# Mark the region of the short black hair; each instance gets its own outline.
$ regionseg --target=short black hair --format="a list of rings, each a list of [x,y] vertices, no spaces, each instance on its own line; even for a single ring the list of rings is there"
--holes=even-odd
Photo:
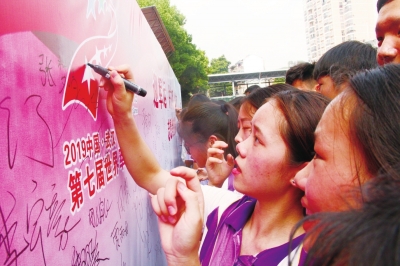
[[[346,41],[330,49],[316,62],[313,74],[315,80],[317,80],[321,77],[326,76],[331,76],[335,86],[341,85],[342,83],[347,81],[358,72],[364,70],[372,69],[378,66],[376,59],[377,50],[371,45],[357,41]]]
[[[237,110],[239,111],[240,107],[242,103],[242,99],[246,96],[238,96],[229,101],[229,103],[233,105],[236,109]]]
[[[308,80],[313,79],[313,71],[316,63],[312,63],[304,62],[293,66],[287,70],[286,74],[285,81],[288,84],[293,85],[294,81],[297,80],[305,81]]]
[[[187,105],[189,107],[193,106],[193,105],[205,102],[209,102],[212,100],[204,94],[200,93],[197,93],[191,96],[189,101]]]
[[[260,89],[260,86],[258,85],[253,85],[249,87],[245,90],[244,94],[250,93],[254,91],[255,90]]]
[[[390,2],[394,0],[378,0],[377,3],[377,10],[379,14],[380,9],[385,5]]]

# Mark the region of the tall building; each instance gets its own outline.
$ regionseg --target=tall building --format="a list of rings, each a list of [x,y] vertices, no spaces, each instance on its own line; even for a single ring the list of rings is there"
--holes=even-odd
[[[308,55],[309,61],[316,61],[328,50],[334,46],[348,40],[357,40],[363,42],[374,43],[375,37],[375,25],[377,17],[376,4],[376,0],[304,0],[304,15]]]

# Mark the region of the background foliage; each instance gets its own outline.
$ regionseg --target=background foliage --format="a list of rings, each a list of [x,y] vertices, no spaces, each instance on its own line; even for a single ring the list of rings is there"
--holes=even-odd
[[[221,56],[221,57],[214,59],[211,60],[209,70],[209,74],[221,74],[228,73],[229,71],[229,66],[231,63],[226,59],[224,55]],[[229,82],[225,82],[223,83],[214,83],[209,85],[209,93],[210,97],[214,97],[231,95],[233,94],[232,89],[232,84]]]
[[[185,105],[193,93],[207,93],[208,87],[208,78],[207,76],[209,72],[208,64],[209,62],[204,51],[197,49],[196,45],[192,43],[192,36],[186,32],[183,26],[185,25],[185,19],[184,15],[180,13],[175,6],[171,6],[169,0],[137,0],[140,7],[155,6],[167,30],[175,48],[175,52],[168,58],[170,64],[181,86],[182,98],[183,104]]]

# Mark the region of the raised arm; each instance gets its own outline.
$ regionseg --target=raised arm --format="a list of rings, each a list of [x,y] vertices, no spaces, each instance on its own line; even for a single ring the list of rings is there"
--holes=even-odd
[[[212,147],[208,149],[206,167],[208,175],[209,185],[218,187],[222,187],[223,184],[231,172],[234,167],[235,162],[232,155],[228,154],[226,161],[224,158],[224,151],[228,146],[228,144],[222,141],[216,141],[212,146]]]
[[[99,84],[108,92],[107,97],[107,108],[113,119],[117,137],[126,166],[129,172],[137,184],[151,193],[155,194],[159,188],[164,186],[166,181],[172,176],[168,172],[161,168],[152,152],[142,138],[139,132],[133,117],[132,106],[134,94],[125,90],[125,88],[122,77],[134,82],[133,74],[128,65],[123,65],[113,68],[109,67],[111,76],[109,80],[102,78]]]

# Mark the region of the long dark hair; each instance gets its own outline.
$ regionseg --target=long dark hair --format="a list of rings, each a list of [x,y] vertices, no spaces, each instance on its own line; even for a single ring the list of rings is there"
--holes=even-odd
[[[246,102],[247,102],[256,109],[260,108],[265,102],[265,99],[269,98],[275,94],[282,91],[291,90],[298,90],[298,89],[289,84],[285,84],[281,83],[283,84],[275,84],[265,87],[259,89],[253,92],[246,96],[242,99],[242,104]]]
[[[297,89],[295,90],[290,90],[277,93],[268,100],[276,100],[277,104],[277,108],[281,111],[285,118],[280,125],[280,130],[282,137],[286,143],[290,152],[289,159],[291,164],[296,165],[309,161],[314,157],[314,132],[319,121],[324,111],[330,100],[317,92],[309,91],[302,91]]]
[[[365,160],[365,165],[371,174],[378,177],[374,178],[361,189],[362,199],[362,208],[340,213],[324,213],[314,214],[304,219],[300,224],[313,219],[318,224],[305,236],[314,243],[308,254],[307,262],[317,265],[399,265],[400,261],[400,172],[399,168],[400,156],[400,139],[398,135],[400,131],[400,65],[389,64],[382,67],[359,73],[350,80],[350,86],[343,93],[341,104],[342,115],[349,122],[350,141],[363,153]]]
[[[305,265],[316,265],[320,266],[335,265],[358,265],[381,266],[379,265],[391,266],[400,265],[400,171],[394,176],[386,175],[377,177],[372,179],[363,186],[365,200],[361,209],[354,209],[342,212],[323,213],[315,214],[305,220],[318,220],[317,225],[307,234],[312,237],[314,242],[308,253]]]
[[[375,174],[379,171],[384,174],[391,173],[392,169],[400,160],[400,140],[399,136],[400,128],[400,65],[386,65],[386,66],[360,73],[351,79],[350,86],[347,91],[348,96],[343,98],[343,104],[346,105],[346,98],[350,100],[355,98],[355,102],[351,103],[353,107],[349,118],[350,134],[351,141],[357,145],[364,155],[366,161],[366,165],[370,173]]]

